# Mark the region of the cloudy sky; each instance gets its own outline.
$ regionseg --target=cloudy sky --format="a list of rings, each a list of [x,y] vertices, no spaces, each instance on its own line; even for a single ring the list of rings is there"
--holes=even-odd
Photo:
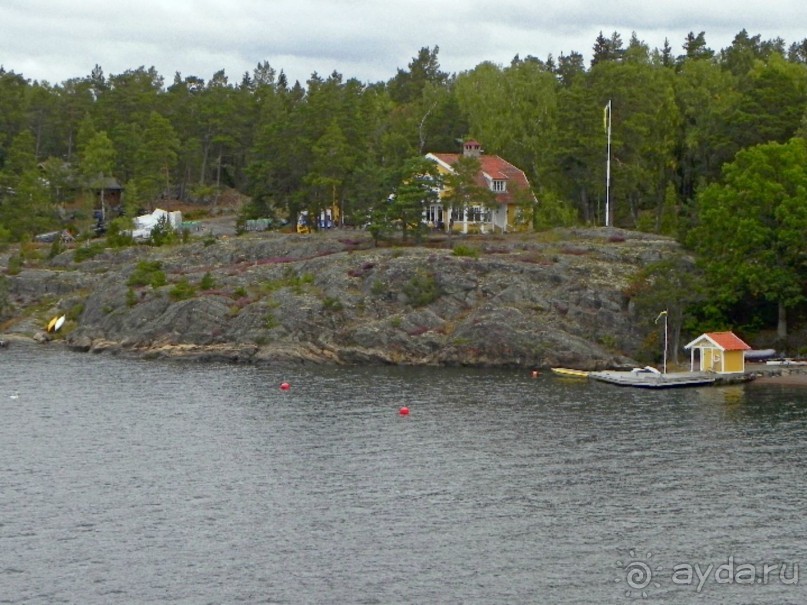
[[[175,72],[207,79],[222,68],[233,82],[265,59],[278,71],[284,70],[290,82],[307,80],[314,71],[325,77],[335,70],[347,78],[355,77],[364,82],[386,81],[405,67],[422,47],[439,47],[438,59],[444,71],[455,73],[471,69],[486,60],[505,65],[516,55],[544,58],[577,51],[588,59],[597,33],[618,31],[626,45],[633,31],[652,48],[661,47],[666,37],[677,55],[687,33],[705,31],[707,44],[716,51],[728,45],[743,28],[751,35],[783,38],[788,46],[807,37],[807,2],[800,0],[687,0],[661,2],[657,0],[498,0],[494,2],[479,0],[129,0],[0,0],[0,65],[27,78],[54,83],[88,75],[97,63],[108,76],[141,66],[154,67],[170,84]]]

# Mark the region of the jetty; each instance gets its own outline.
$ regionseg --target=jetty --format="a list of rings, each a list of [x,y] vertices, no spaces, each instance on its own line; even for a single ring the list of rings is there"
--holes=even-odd
[[[590,372],[589,377],[595,380],[621,386],[626,386],[653,389],[706,386],[715,384],[718,378],[714,373],[698,372],[680,372],[662,373],[652,368],[639,368],[628,371],[604,371]]]

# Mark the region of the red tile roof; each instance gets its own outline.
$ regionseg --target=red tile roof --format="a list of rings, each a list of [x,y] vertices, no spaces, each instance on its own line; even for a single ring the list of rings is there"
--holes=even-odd
[[[732,332],[728,331],[726,332],[719,332],[707,333],[704,335],[713,341],[725,351],[748,350],[752,348]]]
[[[486,187],[490,186],[483,174],[495,180],[503,180],[507,182],[507,191],[496,194],[496,199],[501,203],[511,203],[514,197],[513,193],[518,189],[529,189],[529,182],[524,172],[500,157],[495,155],[483,155],[477,158],[480,162],[480,173],[477,177],[477,184]],[[432,153],[431,155],[437,158],[442,162],[453,166],[463,154],[449,153]]]

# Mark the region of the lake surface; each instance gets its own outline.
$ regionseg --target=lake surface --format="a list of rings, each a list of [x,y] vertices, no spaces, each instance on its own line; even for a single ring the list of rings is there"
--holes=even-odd
[[[794,604],[807,602],[807,392],[802,388],[753,385],[649,392],[526,372],[383,367],[249,366],[145,361],[67,352],[57,347],[13,343],[0,357],[0,603],[486,603],[604,604],[633,602]],[[403,404],[412,410],[408,417],[397,414]]]

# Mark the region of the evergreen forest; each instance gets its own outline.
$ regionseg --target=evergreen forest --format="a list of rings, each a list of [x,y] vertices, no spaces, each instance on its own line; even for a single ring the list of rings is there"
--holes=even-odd
[[[747,331],[774,328],[785,343],[789,326],[805,326],[807,291],[807,39],[788,43],[780,38],[767,40],[743,30],[723,49],[710,49],[704,31],[653,50],[633,33],[626,42],[618,32],[595,38],[589,62],[577,51],[555,57],[515,56],[508,66],[485,62],[455,75],[441,71],[438,47],[425,47],[385,82],[364,83],[336,72],[324,76],[314,72],[306,82],[289,82],[282,69],[262,61],[250,72],[238,75],[217,71],[208,78],[177,73],[171,79],[143,66],[107,76],[99,64],[89,75],[57,83],[31,81],[8,65],[0,67],[0,246],[29,241],[36,234],[52,230],[90,228],[99,184],[114,178],[126,192],[119,216],[129,218],[173,200],[211,209],[226,195],[243,195],[242,218],[292,219],[304,209],[314,214],[337,203],[346,225],[366,225],[423,164],[419,161],[427,152],[458,152],[469,137],[525,171],[538,201],[532,221],[536,229],[575,225],[602,226],[605,221],[607,156],[610,164],[610,224],[620,228],[675,236],[697,259],[698,272],[671,262],[651,266],[637,279],[634,294],[643,296],[649,308],[666,308],[704,329],[743,328]],[[610,151],[607,155],[606,124],[610,119]]]

